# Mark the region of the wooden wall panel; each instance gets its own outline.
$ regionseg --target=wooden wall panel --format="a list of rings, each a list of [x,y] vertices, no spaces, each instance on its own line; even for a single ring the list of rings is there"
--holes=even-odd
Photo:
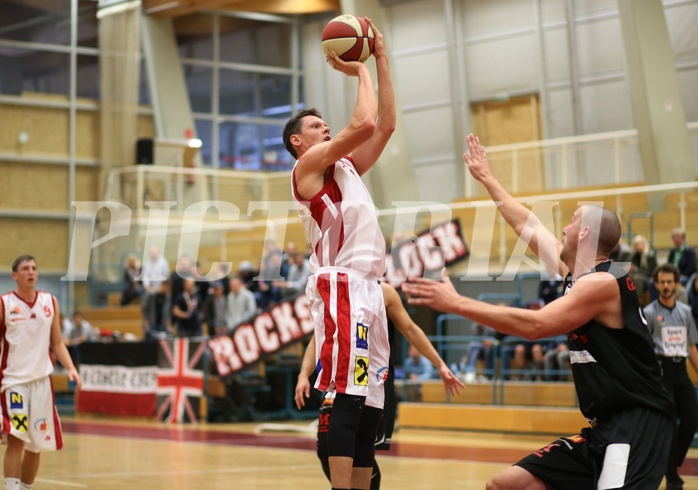
[[[67,211],[68,168],[64,166],[48,164],[44,165],[15,162],[0,163],[0,173],[2,177],[4,190],[0,195],[0,208],[36,211]]]
[[[22,254],[29,253],[35,256],[38,263],[39,271],[65,271],[67,267],[68,222],[60,220],[45,220],[23,219],[0,218],[0,228],[3,232],[3,245],[0,249],[0,270],[11,270],[11,265],[15,258]]]
[[[101,146],[100,137],[100,113],[95,111],[78,111],[76,115],[76,158],[81,159],[98,160],[101,158],[100,151]]]
[[[76,183],[75,198],[79,201],[93,201],[100,200],[98,193],[98,189],[99,167],[78,167],[76,170]]]
[[[34,107],[2,104],[2,117],[0,121],[0,151],[23,153],[27,154],[38,153],[64,156],[68,156],[68,110],[60,108]],[[22,146],[18,142],[19,134],[24,131],[29,135],[28,142]]]

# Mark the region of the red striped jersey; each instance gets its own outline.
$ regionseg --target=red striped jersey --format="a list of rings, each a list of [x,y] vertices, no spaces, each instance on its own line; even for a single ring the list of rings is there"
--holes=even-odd
[[[310,261],[314,272],[319,267],[344,267],[378,277],[383,276],[385,269],[385,242],[377,220],[377,213],[370,195],[354,166],[350,157],[344,157],[331,166],[322,189],[308,201],[301,200],[297,192],[295,177],[295,166],[292,175],[292,189],[294,197],[300,204],[299,215],[303,223],[307,237],[314,251]]]
[[[27,303],[14,292],[7,293],[0,297],[0,304],[3,309],[3,322],[0,326],[0,367],[1,387],[3,391],[9,387],[38,379],[50,375],[53,371],[53,366],[50,355],[50,340],[52,323],[55,315],[53,296],[49,293],[37,291],[36,297],[33,303]]]

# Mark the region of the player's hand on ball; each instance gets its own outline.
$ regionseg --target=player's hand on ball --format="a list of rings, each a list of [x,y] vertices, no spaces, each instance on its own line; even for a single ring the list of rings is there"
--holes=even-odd
[[[343,61],[334,51],[325,57],[329,65],[336,70],[341,72],[349,76],[358,76],[359,72],[363,69],[367,69],[364,64],[364,63],[356,61],[351,61],[349,62]]]
[[[377,29],[369,17],[364,18],[372,30],[374,35],[375,41],[373,49],[373,56],[377,59],[381,57],[388,56],[385,48],[384,37],[381,32]]]

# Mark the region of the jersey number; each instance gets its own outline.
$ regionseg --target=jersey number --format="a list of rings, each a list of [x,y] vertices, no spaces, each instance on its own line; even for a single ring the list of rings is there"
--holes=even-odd
[[[46,315],[46,317],[50,317],[52,312],[49,306],[47,305],[46,304],[43,308]]]

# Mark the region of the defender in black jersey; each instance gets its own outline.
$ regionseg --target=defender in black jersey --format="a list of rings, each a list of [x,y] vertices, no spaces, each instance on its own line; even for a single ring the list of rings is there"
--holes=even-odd
[[[581,410],[591,425],[576,436],[562,438],[535,452],[491,479],[487,485],[487,490],[512,489],[567,489],[582,490],[631,489],[644,490],[657,489],[661,483],[670,448],[674,407],[661,381],[661,373],[632,279],[607,259],[622,235],[620,223],[614,212],[600,206],[587,204],[578,208],[563,231],[563,242],[559,241],[529,209],[514,199],[492,175],[484,149],[476,137],[468,135],[469,154],[463,155],[473,177],[484,185],[505,219],[553,273],[566,277],[565,295],[537,311],[488,304],[460,296],[444,271],[443,283],[414,277],[402,288],[411,295],[410,304],[428,305],[438,310],[458,314],[487,325],[502,333],[535,339],[567,334],[574,380]]]

